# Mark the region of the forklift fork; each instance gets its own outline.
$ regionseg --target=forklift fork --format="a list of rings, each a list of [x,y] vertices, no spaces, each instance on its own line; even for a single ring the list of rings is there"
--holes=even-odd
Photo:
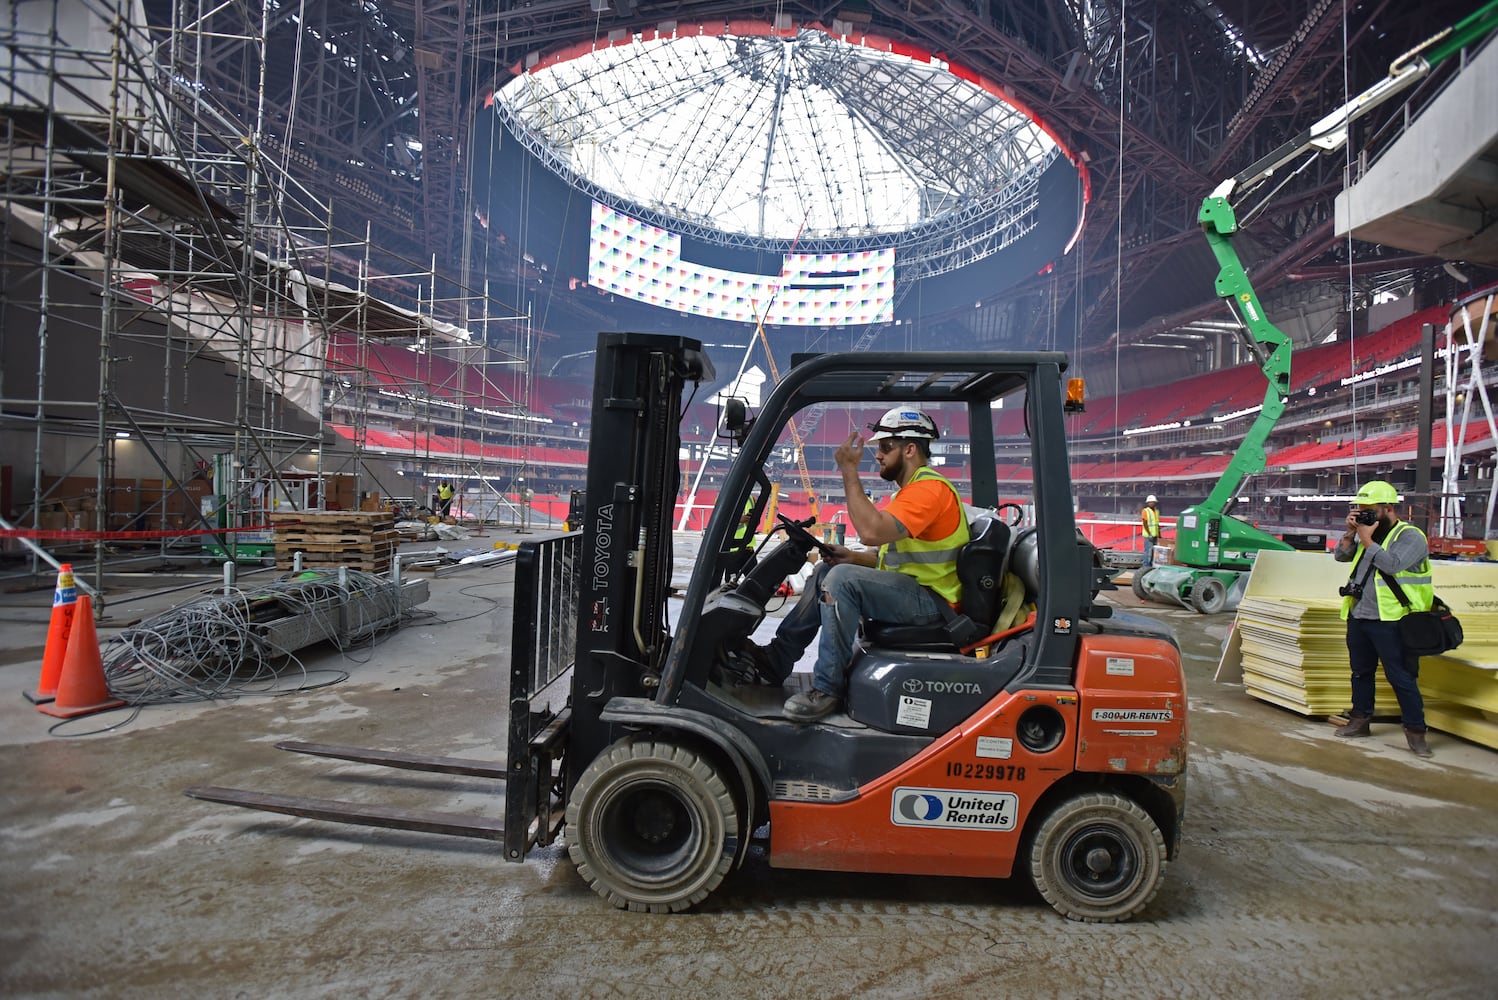
[[[503,840],[504,824],[484,817],[429,811],[370,806],[330,799],[272,794],[212,786],[195,786],[184,791],[189,797],[313,819],[326,820],[391,829],[401,829],[493,840]],[[424,772],[504,779],[508,776],[503,766],[469,759],[397,753],[342,746],[285,741],[276,744],[277,749],[318,756]]]
[[[530,816],[521,796],[506,796],[506,820],[456,813],[366,805],[326,798],[283,795],[214,786],[193,786],[184,791],[192,798],[306,818],[381,828],[458,836],[504,842],[506,858],[521,860],[530,843],[550,844],[559,830],[565,810],[552,799],[549,780],[543,788],[541,777],[549,776],[568,720],[564,711],[529,742],[529,764],[522,783],[539,793]],[[507,765],[462,758],[400,753],[345,746],[282,741],[275,748],[292,752],[413,771],[507,780],[511,774]]]
[[[184,790],[192,798],[300,817],[381,828],[451,835],[502,842],[505,860],[521,862],[532,845],[548,845],[556,839],[566,812],[558,790],[557,766],[567,745],[571,708],[550,709],[545,693],[574,663],[579,534],[524,543],[518,553],[509,704],[508,764],[475,760],[284,740],[275,747],[292,752],[414,771],[493,779],[506,782],[503,820],[483,816],[367,805],[332,799],[284,795],[214,786],[195,786]]]

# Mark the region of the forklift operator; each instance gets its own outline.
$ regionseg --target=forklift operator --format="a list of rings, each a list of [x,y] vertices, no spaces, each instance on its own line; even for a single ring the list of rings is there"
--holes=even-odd
[[[800,602],[784,620],[767,652],[772,673],[785,679],[820,627],[821,633],[811,689],[786,700],[784,714],[797,722],[812,722],[835,712],[842,704],[853,643],[861,619],[912,625],[933,624],[946,619],[940,601],[956,607],[962,598],[955,560],[970,534],[957,488],[930,467],[930,443],[940,436],[929,415],[906,406],[886,411],[868,441],[875,443],[881,479],[898,484],[899,491],[883,510],[876,507],[858,477],[865,441],[856,431],[834,452],[848,502],[848,520],[864,544],[878,547],[877,553],[834,546],[807,587]]]

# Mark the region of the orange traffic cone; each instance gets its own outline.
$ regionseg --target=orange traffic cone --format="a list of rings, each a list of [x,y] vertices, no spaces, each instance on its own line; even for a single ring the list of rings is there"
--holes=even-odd
[[[60,564],[39,682],[35,693],[23,693],[26,698],[34,704],[40,704],[52,701],[56,693],[64,662],[77,604],[77,591],[70,564]]]
[[[38,705],[38,711],[60,718],[70,718],[124,705],[124,700],[111,698],[104,674],[97,635],[94,627],[90,597],[84,595],[78,599],[73,627],[55,699],[50,705]]]

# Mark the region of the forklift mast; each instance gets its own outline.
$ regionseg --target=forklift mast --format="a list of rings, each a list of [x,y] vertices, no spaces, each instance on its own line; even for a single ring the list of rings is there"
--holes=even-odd
[[[619,736],[598,717],[610,698],[650,696],[657,684],[668,631],[666,608],[672,573],[672,515],[680,487],[680,423],[685,384],[712,381],[715,372],[699,340],[620,333],[599,336],[595,377],[578,603],[576,657],[572,682],[572,718],[567,759],[585,764]]]

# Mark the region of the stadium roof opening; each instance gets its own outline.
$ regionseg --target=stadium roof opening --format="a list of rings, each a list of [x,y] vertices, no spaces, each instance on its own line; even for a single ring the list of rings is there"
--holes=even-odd
[[[699,239],[741,245],[764,242],[822,250],[880,245],[896,249],[904,265],[926,260],[925,275],[957,268],[997,252],[1034,229],[1042,173],[1061,156],[1073,159],[1033,116],[1007,99],[1000,85],[914,46],[873,35],[834,35],[818,26],[775,28],[760,22],[720,22],[658,30],[584,43],[529,61],[496,95],[494,107],[509,131],[574,187],[651,222]]]

